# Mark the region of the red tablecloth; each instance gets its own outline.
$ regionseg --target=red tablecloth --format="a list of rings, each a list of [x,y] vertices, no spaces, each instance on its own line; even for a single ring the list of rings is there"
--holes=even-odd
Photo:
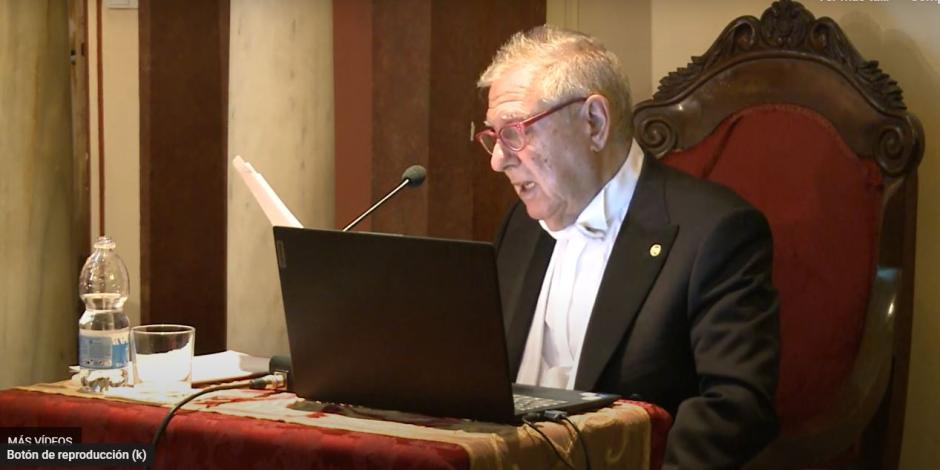
[[[389,435],[380,424],[376,426],[376,432],[363,432],[363,426],[382,421],[356,420],[354,430],[338,428],[335,419],[326,427],[212,412],[183,410],[178,412],[160,443],[156,468],[171,469],[194,468],[246,469],[297,468],[324,469],[446,469],[502,468],[504,464],[525,462],[523,468],[550,468],[557,463],[555,456],[535,438],[516,439],[517,428],[491,425],[485,430],[499,436],[502,446],[493,446],[493,452],[527,453],[524,460],[514,460],[505,456],[481,456],[480,447],[465,446],[459,441],[445,442],[434,437],[434,430],[424,426],[400,425],[415,428],[415,434]],[[82,427],[82,443],[148,443],[167,411],[165,407],[20,390],[0,391],[0,427]],[[649,450],[642,453],[650,468],[657,469],[661,464],[665,439],[672,419],[662,410],[648,403],[620,403],[621,408],[640,406],[646,413],[649,427],[641,434],[622,432],[623,442],[642,434]],[[611,453],[597,448],[601,433],[591,440],[591,425],[585,437],[590,446],[594,468],[610,468],[603,460],[613,464]],[[570,457],[580,468],[583,464],[583,454],[569,441]],[[601,426],[615,426],[618,416],[599,414]],[[306,417],[316,419],[330,410],[302,413]],[[554,429],[556,438],[567,433],[567,429],[555,424],[559,429]],[[481,430],[468,427],[467,437]],[[634,420],[628,426],[647,426]],[[613,446],[626,444],[614,441]],[[456,435],[451,429],[449,437]]]

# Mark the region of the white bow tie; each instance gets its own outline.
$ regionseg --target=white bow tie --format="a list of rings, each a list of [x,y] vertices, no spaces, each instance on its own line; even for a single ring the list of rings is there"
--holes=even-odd
[[[588,221],[583,221],[579,220],[573,224],[558,231],[546,230],[555,240],[570,240],[571,238],[578,237],[594,240],[603,240],[606,235],[606,231],[607,227],[599,228],[593,224],[589,224]]]

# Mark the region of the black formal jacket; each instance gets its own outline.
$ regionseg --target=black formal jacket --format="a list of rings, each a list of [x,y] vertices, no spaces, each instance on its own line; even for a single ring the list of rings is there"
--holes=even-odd
[[[778,297],[771,284],[772,242],[769,227],[763,215],[725,187],[691,177],[646,155],[637,186],[604,272],[584,340],[575,383],[575,389],[616,393],[625,397],[655,403],[670,412],[675,419],[668,437],[664,468],[738,468],[776,436],[777,422],[773,404],[777,378],[779,349]],[[508,215],[496,239],[497,260],[512,377],[517,374],[543,280],[555,243],[517,202]]]

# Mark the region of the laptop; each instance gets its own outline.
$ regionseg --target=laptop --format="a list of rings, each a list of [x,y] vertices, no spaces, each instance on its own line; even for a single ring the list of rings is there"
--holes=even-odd
[[[440,416],[516,424],[528,413],[550,410],[577,412],[607,406],[619,397],[612,395],[511,384],[493,246],[486,243],[370,233],[317,230],[275,226],[274,236],[292,363],[292,390],[302,398]]]

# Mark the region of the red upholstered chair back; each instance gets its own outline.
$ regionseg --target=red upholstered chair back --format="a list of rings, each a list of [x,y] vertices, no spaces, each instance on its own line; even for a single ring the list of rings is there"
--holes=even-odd
[[[734,114],[698,145],[662,157],[667,163],[692,174],[728,186],[765,213],[770,223],[774,239],[774,283],[780,294],[782,348],[777,408],[785,432],[829,407],[849,373],[859,347],[876,259],[882,185],[881,173],[872,160],[859,159],[843,141],[830,123],[813,111],[790,105],[759,105]]]
[[[760,18],[742,17],[732,21],[706,53],[664,78],[653,99],[638,104],[634,113],[635,135],[642,147],[676,168],[728,186],[766,214],[774,237],[774,283],[780,293],[781,359],[777,404],[782,427],[780,437],[755,462],[755,468],[817,466],[853,447],[881,406],[879,427],[901,428],[907,374],[913,265],[913,239],[916,196],[916,167],[924,151],[921,125],[904,107],[900,88],[872,62],[864,61],[835,23],[828,18],[816,19],[799,3],[784,0],[774,3]],[[897,462],[899,438],[858,458]]]

